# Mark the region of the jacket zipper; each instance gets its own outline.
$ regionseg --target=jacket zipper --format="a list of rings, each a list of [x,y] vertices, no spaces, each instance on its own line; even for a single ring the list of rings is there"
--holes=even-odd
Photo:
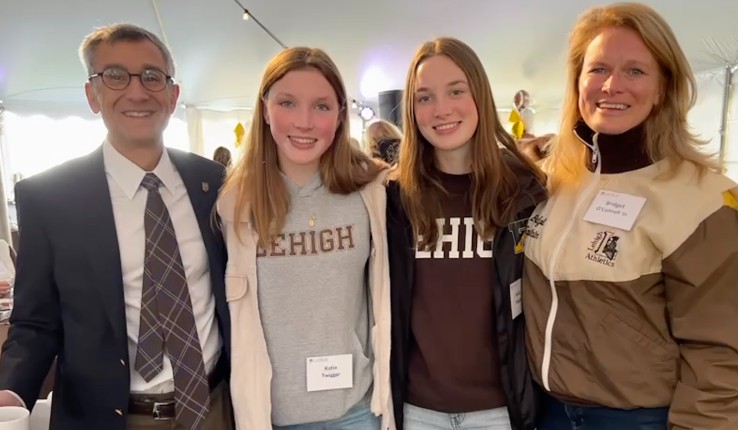
[[[551,391],[549,377],[552,348],[552,334],[558,309],[558,297],[555,285],[555,268],[564,245],[577,219],[578,214],[583,204],[598,185],[601,171],[601,160],[598,142],[599,133],[595,133],[593,137],[593,144],[591,145],[580,138],[584,144],[588,146],[592,151],[591,161],[596,167],[592,178],[583,191],[576,200],[572,214],[569,218],[561,235],[554,248],[549,260],[548,269],[549,286],[551,291],[552,298],[551,307],[547,321],[545,332],[544,345],[544,353],[541,368],[541,380],[546,391]],[[547,218],[550,211],[554,205],[556,198],[554,197],[549,202],[544,212]]]

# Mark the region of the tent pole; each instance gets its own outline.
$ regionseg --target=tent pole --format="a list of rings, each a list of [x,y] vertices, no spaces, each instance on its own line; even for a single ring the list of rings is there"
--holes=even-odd
[[[9,212],[7,199],[6,198],[5,189],[6,177],[4,173],[2,155],[2,151],[0,151],[0,239],[4,239],[8,244],[13,245],[10,228],[8,212]],[[4,117],[5,109],[0,100],[0,142],[2,142],[4,137]]]
[[[724,168],[727,155],[727,132],[731,90],[732,86],[732,79],[734,71],[738,68],[738,63],[732,66],[730,65],[725,65],[724,74],[723,103],[722,107],[720,128],[719,133],[720,133],[719,160],[720,166]]]

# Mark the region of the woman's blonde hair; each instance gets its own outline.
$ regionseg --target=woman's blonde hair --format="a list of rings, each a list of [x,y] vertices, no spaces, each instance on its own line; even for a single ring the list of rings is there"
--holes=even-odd
[[[340,107],[339,124],[333,142],[320,159],[319,173],[325,187],[332,193],[347,194],[357,191],[376,178],[381,168],[357,147],[350,143],[348,111],[346,107],[346,93],[344,84],[336,65],[325,52],[317,48],[293,47],[284,50],[271,59],[267,65],[262,79],[251,125],[246,140],[246,152],[228,176],[223,187],[223,193],[236,192],[235,219],[239,220],[248,204],[248,215],[258,235],[259,245],[265,246],[271,242],[276,234],[281,233],[290,204],[289,195],[279,171],[276,145],[264,115],[266,100],[273,85],[291,71],[308,69],[320,72],[333,88]]]
[[[567,88],[562,109],[562,119],[559,139],[552,148],[551,157],[546,164],[550,166],[551,184],[553,191],[564,183],[577,183],[585,171],[586,148],[576,136],[574,130],[575,126],[582,118],[579,108],[579,81],[587,48],[594,38],[607,28],[617,27],[630,29],[636,32],[654,57],[660,69],[661,99],[644,122],[645,130],[646,153],[655,161],[666,159],[672,171],[684,160],[692,162],[703,172],[709,169],[719,171],[719,167],[713,159],[697,148],[705,143],[689,131],[687,116],[696,99],[696,82],[688,61],[668,23],[650,7],[639,3],[616,3],[608,6],[591,8],[581,15],[576,23],[570,36],[567,66]]]
[[[517,199],[521,193],[516,172],[503,160],[505,149],[524,166],[543,181],[542,175],[535,165],[519,152],[512,137],[505,130],[498,116],[490,85],[481,61],[471,47],[454,38],[439,38],[423,44],[415,54],[408,72],[403,104],[403,116],[404,132],[397,176],[404,208],[412,225],[416,239],[420,239],[418,249],[432,249],[440,236],[436,221],[441,215],[440,198],[446,192],[434,174],[434,147],[422,136],[415,119],[415,97],[418,67],[427,59],[439,55],[447,56],[463,71],[469,83],[470,91],[475,103],[479,119],[477,129],[471,140],[472,186],[471,194],[475,227],[480,235],[490,239],[496,229],[509,223],[515,214]]]

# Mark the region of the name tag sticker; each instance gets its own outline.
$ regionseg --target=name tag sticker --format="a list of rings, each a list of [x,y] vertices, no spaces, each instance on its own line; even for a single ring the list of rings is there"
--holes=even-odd
[[[316,357],[307,357],[306,362],[307,388],[308,392],[329,390],[351,388],[353,385],[353,359],[352,354],[339,355]]]
[[[519,279],[510,284],[510,295],[512,315],[513,320],[519,316],[523,312],[522,303],[522,288],[521,279]]]
[[[617,228],[626,231],[630,231],[643,207],[647,199],[645,198],[628,194],[601,190],[595,198],[583,218],[585,221]]]

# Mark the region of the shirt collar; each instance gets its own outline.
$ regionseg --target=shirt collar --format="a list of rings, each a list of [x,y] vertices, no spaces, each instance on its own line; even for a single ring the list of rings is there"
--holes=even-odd
[[[121,154],[106,140],[103,145],[103,157],[106,173],[108,173],[129,199],[133,199],[136,192],[137,192],[144,177],[147,172]],[[177,184],[177,172],[175,167],[171,161],[167,149],[163,151],[157,166],[150,172],[155,174],[162,182],[164,187],[169,193],[173,193]]]

